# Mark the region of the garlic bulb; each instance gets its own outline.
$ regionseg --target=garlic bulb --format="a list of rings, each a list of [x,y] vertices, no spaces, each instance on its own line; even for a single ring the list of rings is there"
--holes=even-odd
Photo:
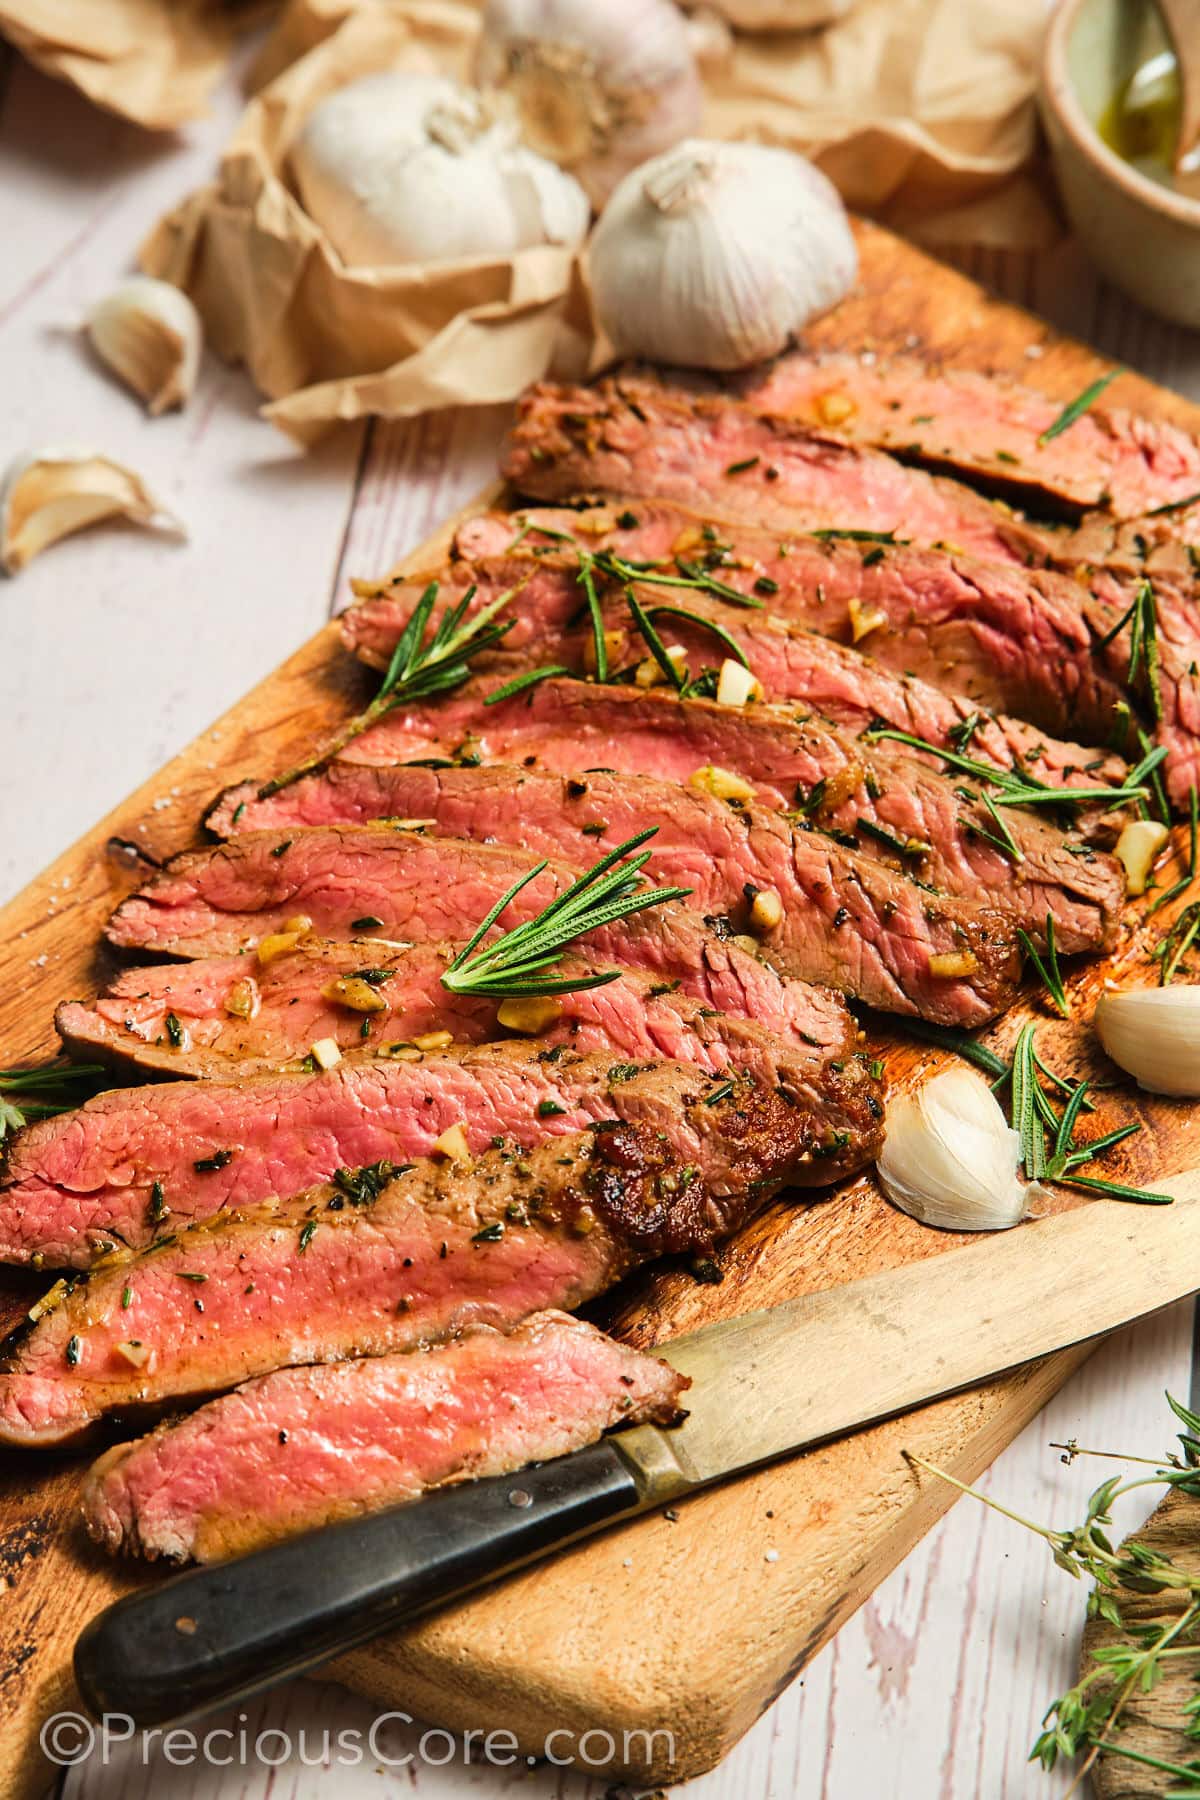
[[[152,416],[186,403],[195,388],[202,342],[202,326],[196,308],[186,294],[170,283],[139,274],[125,281],[92,308],[85,321],[85,329],[98,356],[146,402]]]
[[[1200,987],[1168,985],[1104,993],[1097,1005],[1092,1022],[1106,1053],[1145,1090],[1166,1095],[1200,1097]]]
[[[884,1147],[876,1169],[885,1194],[899,1208],[924,1224],[957,1231],[1006,1229],[1025,1217],[1029,1200],[1041,1191],[1037,1184],[1023,1185],[1018,1176],[1022,1152],[1020,1134],[1010,1128],[986,1081],[974,1070],[955,1066],[929,1079],[914,1094],[897,1096],[888,1102]]]
[[[525,143],[571,172],[581,182],[593,204],[599,208],[627,172],[697,129],[703,97],[688,25],[674,0],[487,0],[475,71],[481,87],[502,89],[515,106]]]
[[[377,266],[507,255],[521,248],[544,244],[577,245],[586,233],[590,216],[587,199],[577,183],[553,164],[518,143],[515,125],[498,119],[482,97],[444,77],[395,71],[366,76],[331,94],[314,108],[291,152],[291,166],[305,208],[349,266]]]
[[[181,537],[186,535],[180,521],[160,505],[137,473],[94,450],[70,448],[50,448],[19,457],[10,467],[0,488],[0,567],[14,575],[43,550],[64,537],[103,520],[116,517]]]
[[[736,369],[778,353],[811,318],[842,300],[856,279],[857,255],[847,216],[835,189],[815,167],[791,151],[750,143],[689,140],[626,177],[613,196],[588,248],[590,277],[597,317],[619,353],[718,371]]]

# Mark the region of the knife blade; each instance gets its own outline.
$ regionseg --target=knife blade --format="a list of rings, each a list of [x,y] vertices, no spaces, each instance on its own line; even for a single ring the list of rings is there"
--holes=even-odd
[[[1170,1180],[1174,1205],[1159,1208],[1100,1201],[896,1269],[716,1323],[655,1348],[691,1382],[688,1417],[676,1428],[640,1425],[572,1454],[519,1472],[439,1490],[417,1502],[294,1538],[235,1560],[183,1573],[117,1602],[84,1627],[75,1649],[79,1693],[95,1713],[128,1714],[139,1726],[163,1725],[254,1694],[580,1538],[735,1475],[986,1380],[1024,1363],[1112,1330],[1200,1289],[1200,1169]]]

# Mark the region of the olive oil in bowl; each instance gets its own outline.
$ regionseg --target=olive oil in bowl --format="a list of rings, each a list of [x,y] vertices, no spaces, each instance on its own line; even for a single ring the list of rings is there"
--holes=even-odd
[[[1178,171],[1174,165],[1180,126],[1181,104],[1179,69],[1172,50],[1164,48],[1142,61],[1122,83],[1098,121],[1099,134],[1108,146],[1141,174],[1188,197],[1200,199],[1200,148],[1192,152]]]

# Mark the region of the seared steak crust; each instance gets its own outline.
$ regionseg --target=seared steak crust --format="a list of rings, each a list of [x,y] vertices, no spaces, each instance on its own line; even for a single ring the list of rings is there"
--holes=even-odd
[[[672,1089],[679,1123],[669,1138],[660,1121],[597,1119],[591,1129],[544,1137],[532,1149],[490,1148],[469,1165],[421,1158],[379,1190],[386,1171],[372,1171],[271,1204],[223,1214],[140,1253],[118,1251],[86,1275],[60,1285],[0,1347],[0,1441],[29,1446],[74,1440],[104,1416],[217,1393],[271,1369],[394,1352],[443,1338],[478,1322],[506,1328],[546,1306],[573,1310],[650,1256],[686,1250],[707,1253],[783,1185],[803,1154],[800,1114],[779,1095],[734,1076],[726,1090],[691,1071],[659,1077]]]
[[[238,1082],[169,1083],[109,1091],[73,1113],[42,1121],[22,1134],[11,1149],[0,1197],[0,1260],[81,1267],[121,1246],[142,1246],[195,1220],[298,1192],[341,1167],[427,1156],[445,1131],[461,1124],[473,1154],[499,1136],[524,1147],[612,1118],[651,1126],[683,1164],[703,1153],[711,1179],[740,1180],[736,1125],[728,1124],[727,1162],[708,1140],[709,1112],[686,1111],[685,1096],[708,1091],[725,1077],[704,1070],[721,1059],[715,1027],[709,1052],[696,1039],[696,1063],[615,1060],[612,1049],[584,1056],[564,1047],[510,1042],[418,1054],[415,1060],[344,1063],[327,1072],[254,1077]],[[805,1060],[763,1035],[752,1046],[764,1090],[787,1094],[791,1156],[780,1180],[831,1182],[870,1159],[878,1147],[882,1110],[879,1084],[858,1056]]]
[[[205,1562],[242,1554],[283,1536],[409,1500],[439,1486],[506,1473],[580,1449],[617,1424],[674,1423],[688,1381],[663,1362],[619,1344],[580,1319],[553,1311],[534,1314],[508,1335],[482,1325],[426,1350],[276,1371],[252,1381],[134,1443],[115,1446],[94,1465],[84,1485],[83,1510],[87,1530],[110,1551]]]
[[[450,835],[488,839],[502,818],[519,819],[526,848],[582,864],[601,847],[624,841],[649,825],[657,828],[650,868],[660,880],[691,889],[689,902],[707,918],[722,918],[735,933],[748,927],[754,896],[763,889],[779,896],[784,916],[763,938],[765,952],[785,972],[830,986],[879,1008],[959,1024],[979,1024],[1012,999],[1017,973],[1012,926],[1002,913],[953,897],[927,892],[910,879],[817,833],[795,829],[778,813],[653,780],[598,771],[564,779],[504,767],[433,769],[404,764],[382,769],[336,763],[264,800],[260,815],[286,830],[317,814],[350,824],[369,817],[425,818]],[[967,958],[963,974],[941,974],[930,959],[962,952]],[[277,860],[282,863],[296,849],[293,842]]]

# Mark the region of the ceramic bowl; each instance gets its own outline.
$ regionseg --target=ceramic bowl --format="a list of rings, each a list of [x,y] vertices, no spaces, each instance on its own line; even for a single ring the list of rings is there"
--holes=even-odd
[[[1168,43],[1153,0],[1061,0],[1048,31],[1042,66],[1040,106],[1065,207],[1075,233],[1106,277],[1153,311],[1185,326],[1200,327],[1200,201],[1181,196],[1139,173],[1109,149],[1099,135],[1098,123],[1124,81],[1145,59]]]

